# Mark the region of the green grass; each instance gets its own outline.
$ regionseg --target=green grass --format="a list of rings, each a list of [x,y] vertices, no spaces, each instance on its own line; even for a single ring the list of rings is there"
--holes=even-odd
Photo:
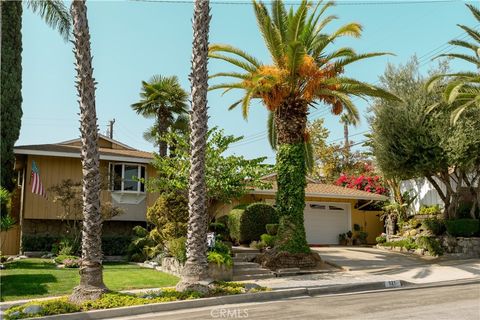
[[[35,259],[31,258],[12,262],[5,264],[6,269],[0,271],[0,301],[7,301],[69,294],[72,290],[79,282],[79,278],[78,269],[58,269],[50,259]],[[115,291],[133,289],[174,286],[179,280],[177,277],[164,273],[149,269],[141,268],[135,265],[131,265],[126,263],[104,263],[104,281],[108,288]]]

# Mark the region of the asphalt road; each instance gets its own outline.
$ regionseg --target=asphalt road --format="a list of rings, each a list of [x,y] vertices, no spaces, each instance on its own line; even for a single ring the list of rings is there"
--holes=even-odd
[[[305,319],[380,320],[403,320],[407,319],[422,320],[480,320],[480,282],[472,284],[457,285],[448,287],[420,288],[409,290],[388,291],[368,293],[362,293],[299,298],[295,299],[271,302],[228,305],[195,309],[132,316],[128,317],[114,318],[118,320],[167,320],[232,319],[263,319],[267,320],[300,319]]]

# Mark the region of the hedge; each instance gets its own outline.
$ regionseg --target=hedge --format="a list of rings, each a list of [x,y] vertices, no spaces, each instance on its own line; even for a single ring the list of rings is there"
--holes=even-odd
[[[253,241],[259,240],[261,235],[265,233],[265,226],[268,224],[273,224],[278,223],[278,218],[275,209],[270,205],[263,203],[254,203],[249,205],[244,209],[233,209],[228,216],[228,223],[227,223],[230,234],[230,236],[234,242],[241,243],[249,243]]]
[[[50,252],[52,249],[52,245],[60,242],[61,240],[66,239],[66,237],[45,235],[23,235],[22,240],[22,251],[33,251]],[[132,239],[131,236],[117,235],[119,236],[102,236],[102,248],[104,255],[108,256],[112,255],[119,256],[126,254],[126,250]]]
[[[455,237],[470,237],[478,233],[480,228],[479,220],[475,219],[459,219],[455,220],[445,220],[445,224],[448,234]]]

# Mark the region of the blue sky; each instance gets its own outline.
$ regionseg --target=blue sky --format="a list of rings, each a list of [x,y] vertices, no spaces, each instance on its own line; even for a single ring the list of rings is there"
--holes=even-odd
[[[97,110],[100,130],[104,134],[109,120],[115,118],[114,138],[141,150],[151,151],[155,148],[142,138],[143,131],[153,123],[153,119],[144,119],[133,112],[130,105],[138,100],[142,80],[148,80],[153,74],[177,75],[184,88],[189,90],[188,77],[190,66],[192,31],[191,27],[192,3],[175,3],[128,1],[97,1],[89,0],[87,4],[92,43],[94,73],[97,83]],[[396,55],[370,59],[351,66],[346,71],[347,76],[374,83],[382,73],[387,63],[405,63],[414,53],[419,57],[423,72],[436,63],[429,60],[436,54],[452,51],[452,47],[445,44],[451,39],[465,36],[455,24],[460,23],[471,26],[477,25],[462,1],[453,1],[399,4],[400,0],[389,4],[364,1],[338,1],[336,6],[330,11],[341,18],[330,27],[354,21],[362,24],[365,30],[361,39],[347,39],[337,42],[335,46],[350,46],[359,52],[389,51]],[[52,143],[79,137],[79,111],[74,85],[75,75],[71,43],[65,43],[60,36],[46,26],[40,18],[25,10],[23,25],[23,109],[22,130],[17,145]],[[266,111],[259,102],[252,105],[248,121],[243,121],[240,110],[227,111],[227,107],[239,98],[240,92],[225,94],[215,91],[209,93],[209,125],[222,127],[226,133],[245,136],[245,141],[234,145],[230,152],[248,157],[267,156],[270,163],[275,160],[266,138]],[[251,4],[219,4],[212,0],[212,14],[210,43],[226,43],[242,48],[266,63],[270,60],[257,28]],[[320,106],[318,110],[311,110],[311,118],[324,117],[327,128],[331,131],[329,140],[334,141],[342,137],[343,131],[336,117],[329,115],[326,109]],[[351,129],[352,140],[357,141],[364,139],[362,133],[369,128],[364,118],[360,126]],[[215,61],[210,61],[209,68],[210,73],[233,70],[229,65]],[[361,114],[365,117],[368,102],[356,101]],[[453,69],[461,69],[465,65],[453,63]]]

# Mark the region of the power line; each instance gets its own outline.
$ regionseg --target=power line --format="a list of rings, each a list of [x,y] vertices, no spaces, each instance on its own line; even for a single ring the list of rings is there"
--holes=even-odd
[[[456,0],[441,0],[429,1],[413,0],[411,1],[337,1],[336,4],[338,6],[368,6],[375,5],[373,6],[388,5],[407,5],[430,4],[434,4],[457,3],[462,1]],[[129,1],[136,2],[154,3],[163,4],[193,4],[193,0],[138,0],[131,0]],[[252,5],[251,1],[210,1],[210,5]],[[285,1],[284,5],[297,6],[302,3],[299,1]],[[261,1],[266,4],[271,4],[273,1]]]

